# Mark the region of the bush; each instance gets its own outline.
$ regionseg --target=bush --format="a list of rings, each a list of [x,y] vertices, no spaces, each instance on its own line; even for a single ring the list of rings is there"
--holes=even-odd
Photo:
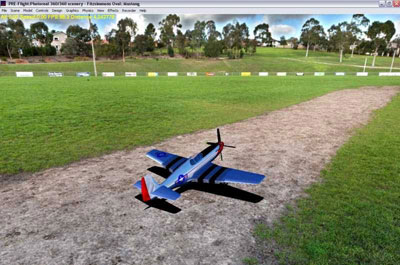
[[[53,56],[57,54],[56,48],[50,45],[48,45],[44,47],[41,48],[44,49],[46,57],[47,56]]]
[[[204,48],[204,55],[207,57],[219,57],[221,53],[223,47],[221,43],[222,42],[220,42],[216,40],[211,40],[207,42]]]
[[[170,44],[168,47],[168,54],[170,57],[174,57],[174,50]]]
[[[91,45],[87,43],[80,41],[77,40],[73,38],[67,38],[65,43],[63,44],[61,48],[61,52],[65,55],[76,56],[89,56],[91,51]]]
[[[28,47],[23,49],[23,56],[52,56],[56,55],[56,48],[50,45],[45,45],[47,46],[39,47],[34,46]]]
[[[104,56],[105,57],[109,57],[113,58],[116,57],[117,54],[119,54],[118,48],[116,45],[112,44],[104,44],[96,46],[96,55],[100,57]]]

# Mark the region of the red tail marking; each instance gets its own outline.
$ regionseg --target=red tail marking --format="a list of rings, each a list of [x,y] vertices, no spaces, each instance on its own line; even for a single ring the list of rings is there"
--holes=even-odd
[[[145,180],[145,179],[143,176],[141,180],[142,194],[142,198],[144,202],[151,200],[150,196],[149,195],[149,194]]]
[[[219,148],[217,152],[217,155],[221,153],[223,149],[224,145],[224,142],[219,142],[218,145],[219,143]]]

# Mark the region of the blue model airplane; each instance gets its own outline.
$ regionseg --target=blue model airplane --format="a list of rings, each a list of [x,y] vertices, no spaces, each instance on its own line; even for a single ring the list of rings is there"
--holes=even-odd
[[[211,163],[219,154],[222,161],[222,151],[224,147],[235,148],[234,146],[225,145],[221,140],[219,128],[217,131],[218,143],[208,142],[209,146],[194,157],[186,158],[177,155],[154,149],[147,153],[147,156],[160,164],[170,172],[169,176],[163,183],[159,184],[153,179],[151,175],[147,175],[133,185],[142,192],[142,198],[144,202],[157,198],[172,200],[176,200],[180,197],[180,193],[172,190],[189,182],[208,183],[212,184],[229,183],[260,184],[266,176],[263,175],[224,167]]]

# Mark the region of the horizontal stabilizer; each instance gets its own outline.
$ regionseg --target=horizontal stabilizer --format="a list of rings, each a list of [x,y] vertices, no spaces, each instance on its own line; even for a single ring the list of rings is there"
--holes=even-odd
[[[155,196],[161,198],[171,200],[175,200],[179,198],[180,196],[181,195],[177,192],[173,191],[173,190],[168,188],[164,186],[160,186],[160,187],[152,192],[151,191],[151,196]]]
[[[140,190],[141,190],[141,180],[140,180],[136,182],[133,186]]]

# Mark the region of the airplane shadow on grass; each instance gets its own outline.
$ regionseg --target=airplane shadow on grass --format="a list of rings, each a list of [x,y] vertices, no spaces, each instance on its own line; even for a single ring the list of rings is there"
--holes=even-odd
[[[257,203],[264,199],[263,197],[253,193],[234,187],[230,186],[226,184],[213,184],[193,183],[189,183],[175,190],[176,192],[181,193],[185,192],[189,190],[195,190],[209,193],[217,195],[231,198],[249,202],[253,203]],[[149,206],[145,209],[154,208],[171,213],[175,214],[181,211],[181,209],[162,199],[157,199],[147,202],[143,202],[141,194],[140,194],[135,197],[136,198]],[[147,169],[150,171],[164,178],[166,178],[170,175],[169,171],[161,167],[154,166]]]

